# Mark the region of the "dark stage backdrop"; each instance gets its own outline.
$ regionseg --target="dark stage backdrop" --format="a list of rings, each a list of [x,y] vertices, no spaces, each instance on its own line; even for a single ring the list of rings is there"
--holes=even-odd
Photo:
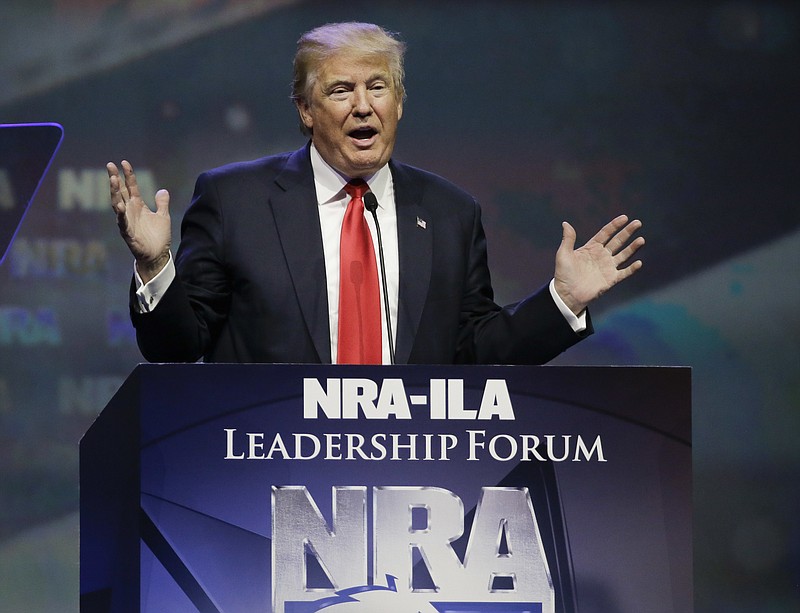
[[[295,41],[302,32],[323,22],[354,19],[379,22],[408,41],[406,103],[396,158],[444,175],[474,193],[483,205],[497,299],[508,303],[550,279],[562,218],[572,221],[583,240],[620,211],[645,220],[644,271],[600,301],[593,310],[598,333],[557,360],[559,364],[676,364],[693,366],[694,407],[696,611],[796,611],[800,605],[800,444],[800,307],[798,176],[800,85],[800,7],[791,2],[482,2],[314,2],[226,0],[15,0],[0,5],[0,123],[54,121],[64,125],[65,140],[0,272],[0,611],[61,611],[77,609],[78,574],[77,487],[78,439],[140,359],[127,316],[127,290],[133,265],[110,213],[104,164],[130,158],[148,198],[161,186],[171,189],[176,231],[198,173],[216,165],[296,148],[304,144],[288,95]],[[629,613],[610,593],[607,603],[586,603],[584,612]]]

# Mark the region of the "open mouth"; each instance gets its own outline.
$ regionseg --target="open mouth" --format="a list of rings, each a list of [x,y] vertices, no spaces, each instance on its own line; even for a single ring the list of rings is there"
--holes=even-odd
[[[363,127],[350,131],[348,135],[352,138],[356,140],[363,141],[367,141],[377,134],[376,130],[370,127]]]

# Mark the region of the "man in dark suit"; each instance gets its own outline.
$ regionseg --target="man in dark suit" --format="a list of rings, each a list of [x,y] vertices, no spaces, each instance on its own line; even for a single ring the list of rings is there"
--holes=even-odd
[[[340,332],[363,314],[344,303],[345,247],[339,234],[351,199],[344,191],[362,179],[378,201],[374,219],[358,217],[368,227],[373,245],[382,227],[386,260],[383,281],[381,327],[371,336],[381,336],[376,361],[402,363],[544,363],[592,332],[586,309],[589,302],[642,267],[639,260],[623,268],[645,239],[632,237],[642,224],[621,216],[610,222],[583,247],[574,250],[575,231],[564,222],[562,244],[557,253],[554,280],[517,304],[502,308],[494,304],[479,206],[471,196],[438,176],[391,160],[403,107],[403,43],[373,24],[346,23],[323,26],[305,34],[298,43],[293,96],[309,144],[297,151],[211,170],[198,178],[192,203],[182,222],[182,239],[174,264],[170,251],[169,195],[164,189],[157,192],[155,213],[141,199],[131,164],[123,162],[124,183],[115,164],[108,163],[112,202],[120,229],[137,262],[130,309],[142,353],[150,361],[285,362],[343,363]]]

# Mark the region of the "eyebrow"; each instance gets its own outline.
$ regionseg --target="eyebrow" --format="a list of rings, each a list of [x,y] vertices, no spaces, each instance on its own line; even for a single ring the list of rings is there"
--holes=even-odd
[[[327,90],[333,87],[341,85],[353,85],[354,81],[350,79],[342,77],[334,77],[329,81],[322,82],[323,89]],[[366,80],[367,83],[371,83],[380,80],[386,81],[387,83],[391,83],[390,75],[384,71],[371,74]]]

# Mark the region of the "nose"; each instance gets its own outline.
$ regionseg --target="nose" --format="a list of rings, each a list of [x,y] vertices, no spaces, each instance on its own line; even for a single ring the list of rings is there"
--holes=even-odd
[[[353,93],[353,105],[352,114],[358,116],[363,116],[371,114],[372,110],[369,94],[366,87],[360,86],[361,87],[356,87]]]

